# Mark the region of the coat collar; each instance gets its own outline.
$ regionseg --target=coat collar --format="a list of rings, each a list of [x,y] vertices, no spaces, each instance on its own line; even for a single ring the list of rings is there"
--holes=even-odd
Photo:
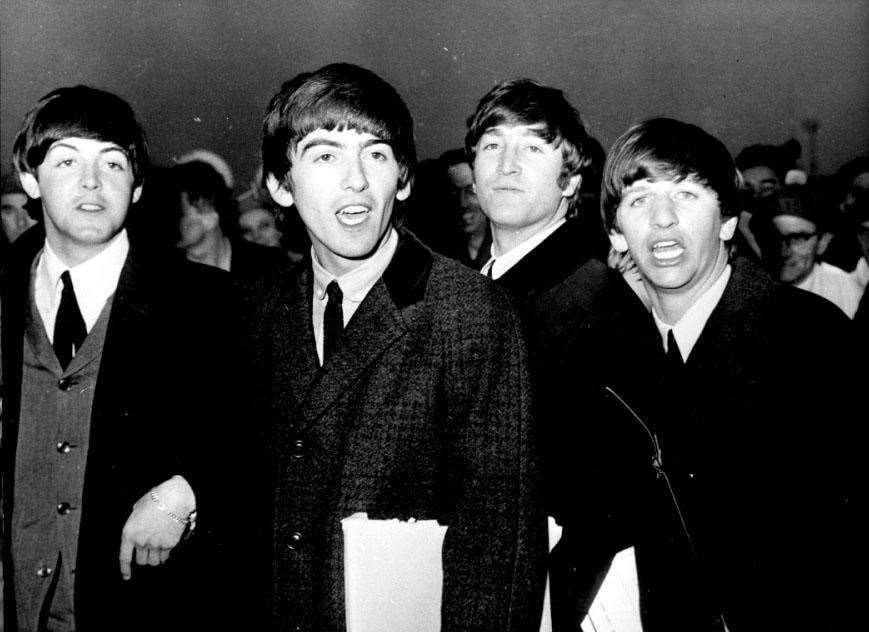
[[[423,300],[433,262],[433,254],[408,231],[400,230],[397,250],[385,272],[362,302],[345,329],[339,348],[326,366],[318,366],[311,320],[312,274],[309,262],[292,270],[286,279],[281,292],[281,319],[287,326],[277,327],[271,343],[278,383],[289,384],[293,406],[301,423],[306,424],[325,414],[334,402],[351,387],[388,349],[405,335],[415,314],[414,306]]]
[[[571,275],[590,257],[583,244],[581,237],[578,233],[576,220],[571,219],[566,222],[526,255],[495,282],[508,290],[513,296],[524,297],[553,287]]]

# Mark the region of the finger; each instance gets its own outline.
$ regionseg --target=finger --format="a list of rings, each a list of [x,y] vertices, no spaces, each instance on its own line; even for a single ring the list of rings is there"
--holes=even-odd
[[[169,558],[171,552],[171,548],[162,548],[159,550],[159,554],[161,563],[165,563]]]
[[[133,548],[132,542],[125,538],[122,539],[119,558],[121,575],[124,580],[129,580],[131,576],[131,564]]]
[[[148,562],[148,548],[143,546],[136,546],[136,563],[140,565],[146,565]]]
[[[159,566],[161,562],[159,549],[151,548],[148,553],[148,564],[152,566]]]

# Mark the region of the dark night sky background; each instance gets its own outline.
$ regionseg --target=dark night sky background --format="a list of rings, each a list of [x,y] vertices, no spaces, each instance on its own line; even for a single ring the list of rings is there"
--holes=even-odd
[[[260,118],[264,107],[281,82],[301,72],[338,60],[369,66],[397,87],[414,113],[420,158],[432,157],[462,141],[465,120],[480,97],[498,80],[525,75],[565,90],[599,140],[607,147],[628,125],[648,116],[668,115],[698,124],[723,139],[734,153],[751,142],[780,143],[793,135],[808,149],[802,122],[809,117],[819,120],[817,159],[821,173],[831,173],[847,160],[869,149],[869,2],[862,0],[605,1],[601,0],[469,1],[406,0],[182,1],[155,0],[71,1],[0,0],[0,149],[4,166],[8,165],[14,133],[24,113],[39,97],[58,86],[85,83],[116,92],[132,103],[149,135],[154,163],[165,164],[189,149],[205,147],[225,156],[243,186],[258,164]]]

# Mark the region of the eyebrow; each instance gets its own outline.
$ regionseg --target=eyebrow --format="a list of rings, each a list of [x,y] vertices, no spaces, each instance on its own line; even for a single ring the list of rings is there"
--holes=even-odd
[[[543,135],[546,130],[544,124],[540,123],[532,125],[521,125],[525,128],[522,132],[522,136],[534,136],[544,140]],[[508,125],[500,124],[486,129],[483,133],[483,135],[489,135],[504,136],[504,127],[519,127],[520,125]]]
[[[80,152],[79,148],[72,144],[61,141],[57,141],[49,147],[48,152],[49,152],[58,147],[61,147],[69,149],[73,151]],[[108,147],[101,149],[99,153],[102,154],[118,151],[125,156],[127,155],[126,151],[118,145],[113,144]]]
[[[347,145],[344,143],[327,138],[319,137],[313,137],[302,145],[300,155],[304,155],[308,150],[319,146],[324,146],[338,148],[343,148]],[[367,139],[361,143],[362,148],[366,148],[375,145],[383,144],[390,146],[388,142],[379,138],[374,138],[370,139]]]

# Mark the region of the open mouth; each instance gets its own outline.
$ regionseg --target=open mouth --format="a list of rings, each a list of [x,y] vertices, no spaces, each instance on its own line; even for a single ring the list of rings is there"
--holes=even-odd
[[[349,226],[355,226],[361,224],[367,219],[371,212],[370,206],[362,205],[349,205],[340,209],[336,215],[337,219],[342,225]]]
[[[102,205],[94,203],[83,203],[76,206],[79,210],[87,212],[98,212],[103,210],[104,208]]]
[[[675,240],[664,240],[653,243],[651,250],[652,255],[655,260],[661,262],[671,262],[679,258],[684,253],[685,248]]]

